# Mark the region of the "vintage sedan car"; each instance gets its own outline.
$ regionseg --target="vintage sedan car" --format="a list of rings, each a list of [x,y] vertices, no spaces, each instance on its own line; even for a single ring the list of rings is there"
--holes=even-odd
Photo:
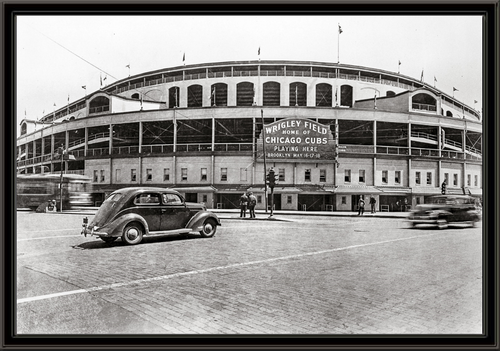
[[[84,218],[81,234],[86,235],[97,236],[104,241],[110,243],[120,237],[125,244],[134,245],[140,243],[144,236],[150,236],[172,234],[187,234],[193,232],[199,232],[201,236],[206,238],[215,236],[217,226],[221,225],[220,221],[214,213],[207,211],[205,204],[185,202],[184,198],[176,191],[171,189],[151,187],[132,187],[117,190],[110,194],[108,198],[101,205],[93,219],[88,224],[88,218]]]
[[[473,197],[465,195],[437,195],[435,196],[431,196],[427,204],[418,205],[416,209],[410,213],[407,220],[414,226],[421,224],[429,224],[434,225],[441,229],[447,228],[449,223],[456,223],[469,224],[475,227],[475,223],[480,220],[480,213],[476,207],[476,202]]]

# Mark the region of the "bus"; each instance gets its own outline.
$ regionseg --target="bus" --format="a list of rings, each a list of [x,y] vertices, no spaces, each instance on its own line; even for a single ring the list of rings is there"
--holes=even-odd
[[[16,208],[29,208],[35,210],[43,203],[52,200],[56,200],[58,212],[60,210],[61,202],[61,193],[60,189],[61,179],[61,174],[18,174],[16,188]],[[91,179],[82,175],[74,174],[62,174],[62,210],[71,209],[78,207],[93,206],[92,195],[92,186]]]

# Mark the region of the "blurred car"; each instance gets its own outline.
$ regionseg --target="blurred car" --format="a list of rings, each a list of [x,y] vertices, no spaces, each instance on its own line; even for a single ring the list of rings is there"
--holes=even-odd
[[[432,196],[426,204],[418,205],[417,208],[410,213],[407,219],[413,227],[422,224],[429,224],[434,225],[441,229],[447,228],[449,223],[465,223],[474,226],[480,219],[480,213],[476,207],[476,201],[473,197],[465,195],[438,195]]]
[[[171,234],[187,234],[193,232],[199,232],[201,236],[206,238],[215,236],[217,226],[221,225],[220,221],[214,213],[207,211],[205,204],[185,202],[184,198],[177,191],[170,189],[150,187],[133,187],[120,189],[111,193],[107,199],[103,202],[90,223],[88,223],[88,218],[84,217],[81,234],[86,235],[96,236],[108,243],[112,242],[119,238],[127,244],[132,245],[138,244],[142,241],[144,236],[151,236]]]

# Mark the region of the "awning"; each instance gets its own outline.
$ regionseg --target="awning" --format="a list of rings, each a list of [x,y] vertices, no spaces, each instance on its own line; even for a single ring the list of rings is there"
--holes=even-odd
[[[171,187],[170,189],[176,190],[177,191],[181,193],[204,193],[215,192],[218,190],[212,186],[201,186],[199,187]]]
[[[413,187],[412,190],[412,194],[417,195],[434,195],[441,194],[441,190],[440,187],[436,187],[432,186],[433,187]]]
[[[335,189],[334,193],[337,194],[355,195],[362,194],[380,194],[382,191],[373,186],[351,185],[340,185]]]
[[[467,193],[474,196],[483,196],[483,193],[482,188],[466,188],[466,195]]]
[[[390,194],[399,195],[403,195],[412,193],[412,188],[406,187],[385,186],[377,186],[376,188],[380,190],[383,194],[392,195]]]

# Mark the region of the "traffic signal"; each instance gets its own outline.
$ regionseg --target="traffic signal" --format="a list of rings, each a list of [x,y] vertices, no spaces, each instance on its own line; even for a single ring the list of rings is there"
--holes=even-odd
[[[441,186],[441,192],[443,195],[446,194],[446,181],[444,181]]]
[[[274,170],[271,168],[267,176],[267,182],[270,188],[272,189],[274,188],[276,183],[275,174]]]

